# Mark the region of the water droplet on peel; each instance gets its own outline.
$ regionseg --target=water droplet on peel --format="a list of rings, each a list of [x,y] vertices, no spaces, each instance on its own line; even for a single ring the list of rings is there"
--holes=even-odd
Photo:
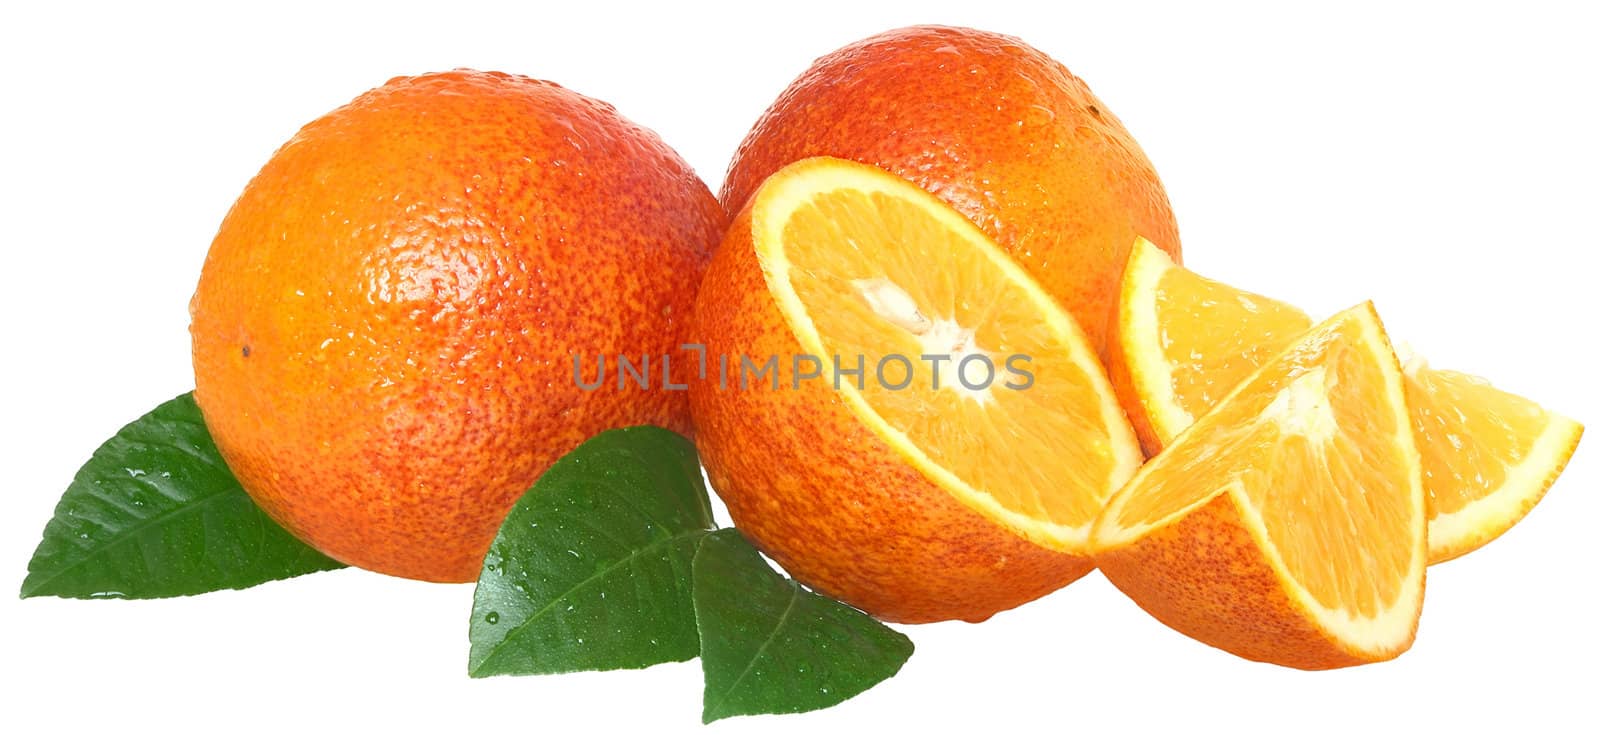
[[[499,620],[499,613],[492,611],[487,613],[484,620],[490,625],[497,624]]]

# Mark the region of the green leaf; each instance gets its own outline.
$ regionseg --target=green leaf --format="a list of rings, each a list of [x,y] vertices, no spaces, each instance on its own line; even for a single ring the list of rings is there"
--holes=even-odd
[[[695,452],[688,440],[665,429],[644,426],[601,432],[554,463],[510,511],[489,551],[475,591],[470,637],[469,674],[474,677],[647,667],[662,662],[690,660],[698,651],[690,577],[695,547],[714,524]]]
[[[694,596],[705,682],[703,721],[707,723],[730,716],[769,713],[795,713],[830,707],[854,696],[894,675],[914,651],[910,639],[857,610],[812,592],[773,570],[735,528],[711,532],[701,543],[693,564]]]
[[[78,472],[61,499],[28,566],[21,597],[54,596],[73,598],[161,598],[248,587],[265,582],[343,566],[296,540],[255,505],[230,472],[207,431],[191,393],[170,400],[125,427],[101,446]]]

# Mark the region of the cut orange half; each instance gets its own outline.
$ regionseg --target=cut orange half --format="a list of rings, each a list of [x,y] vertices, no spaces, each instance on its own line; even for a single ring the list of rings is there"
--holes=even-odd
[[[711,354],[759,365],[775,355],[777,375],[756,386],[747,380],[701,381],[690,389],[700,448],[711,479],[739,528],[799,579],[877,615],[898,620],[979,619],[1063,585],[1088,571],[1087,534],[1105,501],[1134,472],[1143,457],[1093,348],[1072,318],[971,222],[927,192],[876,167],[819,157],[792,164],[769,178],[735,223],[702,284],[691,331]]]
[[[1200,276],[1176,264],[1155,246],[1140,241],[1134,248],[1125,271],[1109,362],[1112,379],[1147,452],[1156,454],[1258,366],[1312,325],[1309,317],[1291,305]],[[1428,495],[1430,563],[1469,553],[1499,536],[1528,513],[1564,469],[1582,434],[1581,424],[1466,374],[1432,369],[1415,357],[1405,363],[1405,382]]]
[[[1421,462],[1410,427],[1400,367],[1370,303],[1340,313],[1304,334],[1246,378],[1157,455],[1111,500],[1094,532],[1095,556],[1107,578],[1160,621],[1196,639],[1247,658],[1312,670],[1390,659],[1410,647],[1420,613],[1427,553]]]

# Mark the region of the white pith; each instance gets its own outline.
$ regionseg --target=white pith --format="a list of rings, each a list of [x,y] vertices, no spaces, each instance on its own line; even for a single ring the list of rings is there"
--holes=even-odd
[[[931,319],[923,314],[910,294],[897,284],[884,277],[856,279],[852,284],[868,306],[878,315],[916,337],[920,346],[920,354],[906,357],[913,362],[932,356],[949,358],[941,364],[949,367],[937,384],[939,389],[950,391],[984,406],[992,401],[991,391],[994,382],[974,388],[978,381],[964,381],[959,373],[966,357],[981,356],[993,361],[993,354],[977,345],[975,330],[943,317]]]

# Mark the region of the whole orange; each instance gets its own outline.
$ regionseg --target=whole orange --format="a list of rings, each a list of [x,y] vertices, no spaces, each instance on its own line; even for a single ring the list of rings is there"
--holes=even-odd
[[[1162,184],[1143,151],[1109,108],[1062,64],[1014,37],[964,28],[920,26],[889,31],[854,43],[819,59],[780,95],[747,135],[732,160],[719,198],[730,214],[738,212],[764,179],[788,163],[814,156],[833,156],[878,166],[920,185],[966,215],[1022,264],[1077,319],[1101,354],[1124,262],[1137,236],[1150,240],[1181,262],[1177,227]]]
[[[600,102],[547,82],[518,76],[462,70],[392,80],[304,127],[270,159],[227,214],[207,256],[191,306],[196,398],[222,454],[252,497],[292,533],[336,559],[375,571],[431,581],[472,581],[506,511],[553,460],[598,431],[636,423],[688,430],[684,393],[610,383],[585,391],[574,378],[574,356],[582,358],[587,381],[601,355],[660,356],[678,345],[699,278],[727,223],[722,209],[690,167],[655,135]]]

